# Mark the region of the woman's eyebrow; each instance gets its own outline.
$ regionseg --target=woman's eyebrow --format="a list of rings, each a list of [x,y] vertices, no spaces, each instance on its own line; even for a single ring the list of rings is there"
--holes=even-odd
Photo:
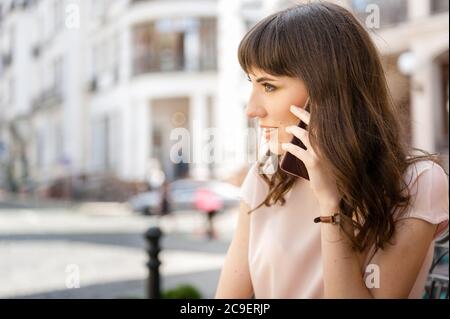
[[[269,81],[274,82],[277,80],[266,77],[261,77],[257,79],[256,82],[259,83],[265,81]]]

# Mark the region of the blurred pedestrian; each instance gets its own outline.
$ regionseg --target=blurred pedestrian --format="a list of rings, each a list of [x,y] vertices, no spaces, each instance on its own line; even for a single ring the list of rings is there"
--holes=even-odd
[[[162,185],[166,180],[166,176],[163,170],[162,171],[162,166],[159,160],[155,158],[150,158],[147,163],[146,172],[146,177],[148,189],[149,191],[154,190],[155,190],[161,187]]]
[[[161,187],[161,196],[160,209],[161,215],[167,215],[171,213],[171,207],[170,188],[168,181],[164,181]]]
[[[214,193],[208,189],[204,188],[199,188],[195,193],[195,207],[202,212],[205,213],[206,219],[206,235],[209,240],[213,239],[217,237],[214,227],[213,220],[216,215],[223,207],[223,201]]]

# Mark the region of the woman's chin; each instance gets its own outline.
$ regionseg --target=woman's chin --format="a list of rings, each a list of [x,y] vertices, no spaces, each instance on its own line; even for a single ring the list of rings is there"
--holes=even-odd
[[[284,154],[285,151],[281,148],[281,143],[271,142],[269,142],[269,148],[271,152],[277,155],[281,155]]]

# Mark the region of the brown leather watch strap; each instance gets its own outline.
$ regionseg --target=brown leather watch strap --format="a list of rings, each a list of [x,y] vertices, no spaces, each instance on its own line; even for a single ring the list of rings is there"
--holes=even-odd
[[[319,222],[326,223],[330,223],[335,225],[339,224],[340,220],[339,212],[335,214],[330,216],[321,216],[317,217],[314,219],[314,223],[321,223]]]

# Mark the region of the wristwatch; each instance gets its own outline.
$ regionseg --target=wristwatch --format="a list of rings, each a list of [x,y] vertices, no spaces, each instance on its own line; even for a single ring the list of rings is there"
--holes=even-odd
[[[314,223],[321,223],[319,222],[326,223],[330,223],[334,225],[336,225],[340,224],[340,214],[338,213],[336,213],[330,216],[321,216],[317,217],[314,219]]]

